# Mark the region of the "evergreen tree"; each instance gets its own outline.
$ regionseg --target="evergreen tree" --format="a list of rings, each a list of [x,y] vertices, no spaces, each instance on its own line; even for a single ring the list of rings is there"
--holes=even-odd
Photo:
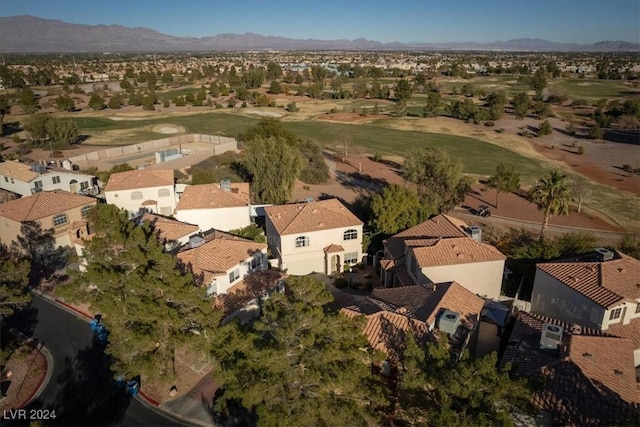
[[[38,108],[38,101],[33,91],[30,86],[25,86],[20,92],[18,98],[18,103],[22,108],[25,114],[31,114],[35,112]]]
[[[75,103],[72,98],[68,95],[60,95],[55,99],[56,109],[59,111],[72,111],[75,107]]]
[[[387,403],[378,377],[371,374],[370,363],[379,354],[362,351],[369,346],[358,320],[323,310],[324,305],[332,300],[332,296],[320,282],[308,277],[288,278],[286,293],[273,296],[264,302],[261,317],[252,326],[243,328],[236,323],[230,323],[221,328],[211,349],[220,367],[213,374],[225,392],[218,405],[223,406],[225,402],[236,401],[248,410],[254,412],[260,425],[285,425],[296,426],[319,425],[366,425],[368,420],[375,421],[375,409]]]
[[[96,110],[101,110],[105,108],[106,108],[106,106],[104,100],[99,94],[94,92],[91,97],[88,104],[91,109]]]
[[[205,290],[195,286],[192,274],[181,271],[174,256],[163,252],[163,246],[149,223],[138,225],[128,219],[127,213],[112,205],[101,204],[91,211],[88,218],[95,232],[94,238],[86,243],[84,258],[87,272],[75,274],[71,282],[59,288],[60,295],[70,300],[88,303],[93,312],[101,314],[110,334],[105,351],[114,358],[116,373],[131,375],[142,374],[145,378],[172,379],[174,372],[175,351],[178,346],[186,346],[202,350],[206,347],[221,317],[211,310],[211,302],[207,301]]]
[[[531,101],[528,95],[524,92],[520,92],[515,95],[513,99],[512,104],[514,108],[514,112],[517,119],[521,120],[525,118],[529,109],[531,105]]]
[[[514,166],[507,166],[501,163],[496,167],[496,173],[489,178],[488,183],[489,187],[496,189],[496,202],[495,207],[498,208],[500,191],[501,192],[511,193],[519,189],[520,185],[520,176],[516,171]]]
[[[451,159],[444,149],[436,147],[427,147],[411,156],[405,161],[403,174],[405,179],[417,186],[419,194],[423,197],[423,201],[428,206],[432,206],[437,213],[448,212],[464,200],[465,194],[469,191],[471,184],[471,179],[462,174],[462,163]]]
[[[21,257],[14,253],[11,253],[5,245],[0,244],[0,321],[29,304],[31,297],[28,286],[29,282],[29,275],[31,267],[30,261],[25,257]]]

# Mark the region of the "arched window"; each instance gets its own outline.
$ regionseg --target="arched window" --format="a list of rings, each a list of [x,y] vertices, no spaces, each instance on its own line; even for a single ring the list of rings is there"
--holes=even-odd
[[[343,240],[354,240],[358,238],[358,233],[356,229],[348,229],[350,230],[346,230],[343,235]]]
[[[138,200],[143,198],[143,193],[140,191],[135,191],[131,193],[131,200]]]
[[[158,196],[161,197],[166,197],[170,196],[170,191],[167,189],[159,189],[158,192]]]
[[[59,214],[53,217],[53,223],[54,227],[56,227],[64,224],[68,222],[68,218],[66,214]]]
[[[83,218],[87,216],[90,211],[93,207],[94,206],[85,206],[81,208],[81,215]]]
[[[306,236],[299,236],[301,237],[297,237],[295,243],[296,248],[304,247],[308,247],[309,245],[309,238]]]

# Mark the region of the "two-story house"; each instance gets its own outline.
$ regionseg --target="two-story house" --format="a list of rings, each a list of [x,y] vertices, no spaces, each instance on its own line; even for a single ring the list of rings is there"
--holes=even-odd
[[[146,212],[157,213],[167,216],[173,215],[177,203],[173,170],[155,169],[139,169],[135,170],[115,173],[111,175],[104,189],[107,203],[113,204],[127,211],[132,219]]]
[[[506,257],[493,246],[480,242],[480,230],[476,227],[470,227],[462,221],[444,214],[440,214],[426,221],[393,236],[384,241],[384,258],[381,262],[381,283],[387,287],[392,286],[455,281],[480,296],[492,299],[499,299]]]
[[[594,251],[576,258],[537,264],[531,302],[531,312],[540,314],[604,331],[623,337],[629,338],[633,341],[635,350],[634,356],[635,366],[640,366],[640,261],[619,252],[603,248],[599,248]]]
[[[32,165],[15,161],[5,161],[0,164],[0,188],[20,195],[25,196],[45,191],[62,190],[74,193],[86,195],[97,195],[99,192],[98,179],[94,176],[60,168],[52,168],[38,164]]]
[[[371,347],[386,354],[388,363],[395,367],[401,362],[407,334],[412,332],[421,344],[438,341],[441,334],[448,334],[451,354],[458,356],[466,348],[479,323],[480,317],[485,301],[456,282],[446,282],[427,285],[416,285],[392,288],[376,288],[370,296],[354,305],[343,308],[340,312],[350,317],[365,316],[366,322],[363,333],[368,337]]]
[[[190,238],[201,231],[197,225],[186,223],[169,218],[164,217],[156,214],[146,213],[139,218],[139,222],[147,222],[153,227],[164,246],[165,251],[169,252],[189,243]]]
[[[89,234],[88,225],[86,218],[91,208],[95,206],[98,201],[94,198],[58,190],[49,192],[41,192],[15,200],[0,204],[0,243],[10,246],[12,242],[18,242],[18,237],[21,233],[21,225],[31,222],[39,225],[42,230],[53,230],[52,236],[55,240],[55,246],[63,246],[74,247],[74,240]]]
[[[219,184],[207,184],[186,186],[175,211],[175,216],[178,220],[189,223],[196,224],[203,230],[215,229],[224,231],[228,231],[243,228],[251,224],[251,209],[249,195],[249,183],[233,183],[224,180]]]
[[[194,274],[196,284],[206,287],[208,295],[213,296],[227,293],[231,287],[243,280],[251,274],[268,268],[267,255],[267,245],[227,234],[222,232],[216,232],[207,237],[214,237],[208,241],[201,241],[191,244],[192,247],[178,253],[177,256],[183,266]]]
[[[278,258],[280,269],[294,275],[304,275],[314,272],[329,274],[343,271],[345,265],[350,266],[361,262],[362,252],[363,223],[337,199],[331,199],[316,202],[271,206],[265,207],[267,240],[272,254]]]

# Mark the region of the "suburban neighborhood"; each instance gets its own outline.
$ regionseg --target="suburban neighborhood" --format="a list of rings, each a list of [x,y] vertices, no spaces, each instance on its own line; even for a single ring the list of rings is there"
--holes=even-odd
[[[300,22],[274,26],[283,36],[252,33],[187,36],[164,34],[143,19],[146,14],[196,22],[199,16],[180,14],[195,4],[129,3],[132,20],[113,25],[83,24],[25,14],[31,6],[8,0],[16,16],[0,16],[0,123],[0,421],[2,425],[57,426],[129,425],[134,426],[640,426],[640,46],[621,23],[617,31],[598,29],[602,41],[588,39],[575,16],[602,16],[601,5],[572,3],[571,11],[563,11],[565,41],[548,41],[532,5],[485,1],[457,3],[486,18],[478,5],[512,16],[521,8],[537,38],[500,40],[492,26],[466,33],[470,41],[424,42],[423,24],[444,11],[461,13],[444,4],[399,1],[394,10],[417,35],[379,28],[381,41],[343,36],[352,24],[361,31],[390,18],[357,2],[297,4],[305,29],[296,35]],[[198,4],[222,30],[218,16],[253,32],[238,16],[273,17],[263,4],[252,0],[238,4]],[[639,11],[632,1],[615,0],[606,11],[623,17]],[[335,28],[320,39],[313,35],[314,17],[335,20]],[[477,25],[463,16],[451,26],[461,32]],[[268,7],[290,17],[290,6],[275,2]],[[479,38],[486,31],[496,35],[495,41]],[[378,17],[364,25],[359,17]]]

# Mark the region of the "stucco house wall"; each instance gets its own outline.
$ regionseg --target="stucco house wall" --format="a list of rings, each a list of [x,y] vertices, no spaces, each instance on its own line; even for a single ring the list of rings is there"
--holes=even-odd
[[[239,207],[234,207],[210,209],[179,209],[175,211],[175,216],[178,220],[189,223],[198,225],[202,231],[213,229],[224,231],[228,231],[246,227],[251,224],[250,211],[250,206],[241,206]]]
[[[173,184],[172,185],[159,186],[126,190],[106,191],[105,194],[107,203],[113,204],[129,212],[129,216],[133,218],[145,212],[151,212],[167,216],[173,215],[176,207],[176,198]],[[143,206],[143,202],[149,200],[155,200],[157,204]],[[131,198],[135,193],[135,199]]]

